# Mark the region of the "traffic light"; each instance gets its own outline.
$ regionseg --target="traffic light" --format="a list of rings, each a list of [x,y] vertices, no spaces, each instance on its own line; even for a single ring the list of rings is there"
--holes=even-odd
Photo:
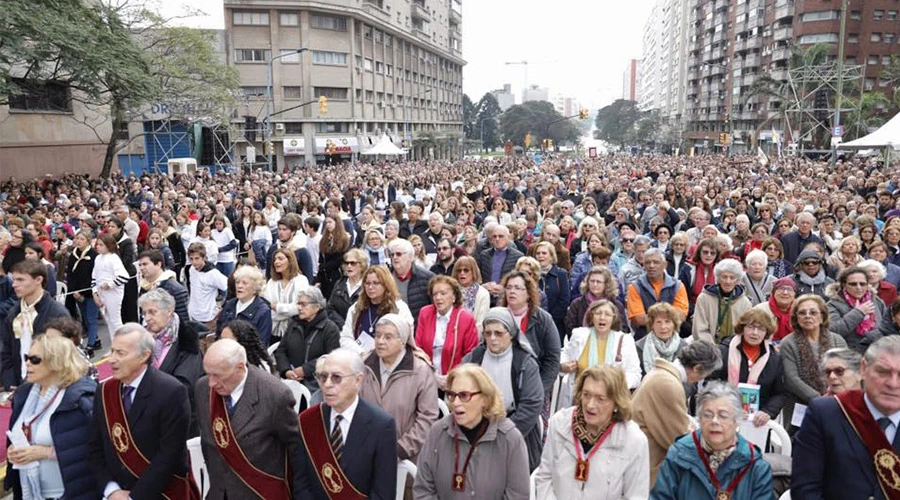
[[[270,154],[274,155],[275,153],[274,144],[271,140],[266,143],[267,153]]]
[[[318,100],[319,106],[319,115],[323,115],[327,114],[327,97],[325,96],[319,96]]]
[[[552,139],[547,139],[547,150],[552,150],[553,148],[553,143]]]
[[[530,146],[532,142],[532,135],[529,133],[527,133],[524,138],[524,144],[526,148],[530,147]]]
[[[719,143],[724,145],[725,144],[727,143],[727,133],[720,133],[719,136]]]
[[[588,118],[589,114],[589,110],[587,109],[581,109],[578,114],[579,118],[579,119],[584,120]]]

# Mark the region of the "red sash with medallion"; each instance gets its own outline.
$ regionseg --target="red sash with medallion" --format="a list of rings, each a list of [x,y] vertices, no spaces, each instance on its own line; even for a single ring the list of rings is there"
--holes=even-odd
[[[858,390],[844,392],[836,397],[838,404],[855,432],[866,447],[873,459],[873,464],[879,484],[886,498],[893,500],[900,500],[900,459],[887,439],[883,431],[869,411],[862,392]]]
[[[290,500],[291,496],[288,469],[288,462],[285,458],[285,470],[284,477],[278,477],[258,469],[247,458],[237,440],[232,428],[229,415],[224,403],[224,398],[211,391],[210,396],[210,417],[211,431],[216,448],[228,466],[242,482],[260,498],[267,500]]]
[[[132,437],[129,424],[126,416],[121,393],[121,382],[112,378],[101,385],[102,400],[108,435],[118,458],[125,468],[136,478],[142,476],[151,463],[138,448]],[[200,500],[200,494],[189,468],[187,476],[174,475],[162,493],[163,498],[170,500]]]
[[[325,419],[321,403],[307,409],[300,414],[299,418],[301,434],[304,444],[323,489],[331,500],[365,500],[367,496],[359,492],[347,478],[335,456],[329,440],[329,426]]]

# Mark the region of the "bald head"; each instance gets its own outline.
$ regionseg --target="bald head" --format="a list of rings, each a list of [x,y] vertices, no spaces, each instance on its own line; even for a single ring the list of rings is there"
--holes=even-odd
[[[223,338],[212,344],[208,349],[204,357],[204,363],[209,360],[215,363],[225,363],[230,367],[234,367],[240,362],[247,363],[246,349],[236,341],[232,339]]]
[[[203,367],[208,379],[208,384],[211,390],[222,396],[229,396],[244,379],[247,374],[247,358],[245,348],[233,339],[221,339],[212,344],[207,351],[203,360]]]

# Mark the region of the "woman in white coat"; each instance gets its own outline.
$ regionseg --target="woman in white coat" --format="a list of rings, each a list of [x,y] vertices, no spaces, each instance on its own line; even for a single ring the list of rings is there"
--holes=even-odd
[[[272,337],[270,344],[279,340],[287,329],[291,318],[298,315],[298,300],[300,292],[309,286],[307,278],[301,273],[293,251],[289,249],[283,248],[276,251],[273,256],[273,261],[271,265],[271,277],[268,281],[263,292],[263,297],[269,301],[272,312]]]
[[[617,306],[608,300],[602,299],[590,304],[585,315],[585,327],[573,329],[571,338],[561,351],[560,372],[569,373],[569,394],[571,394],[572,381],[582,372],[589,368],[599,365],[619,366],[624,371],[628,389],[637,389],[643,375],[633,336],[620,331],[621,323]]]
[[[598,365],[582,371],[577,380],[574,406],[561,410],[551,417],[541,463],[534,476],[536,497],[543,500],[614,499],[646,499],[649,495],[649,452],[647,438],[636,423],[631,420],[631,400],[624,373],[620,368],[607,365]]]

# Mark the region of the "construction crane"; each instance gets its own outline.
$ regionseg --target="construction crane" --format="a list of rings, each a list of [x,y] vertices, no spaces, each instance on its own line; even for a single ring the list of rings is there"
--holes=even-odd
[[[514,66],[519,65],[523,66],[524,74],[524,82],[523,89],[528,89],[528,66],[536,64],[546,64],[554,62],[552,61],[533,61],[523,60],[521,61],[510,61],[503,63],[507,66]]]

